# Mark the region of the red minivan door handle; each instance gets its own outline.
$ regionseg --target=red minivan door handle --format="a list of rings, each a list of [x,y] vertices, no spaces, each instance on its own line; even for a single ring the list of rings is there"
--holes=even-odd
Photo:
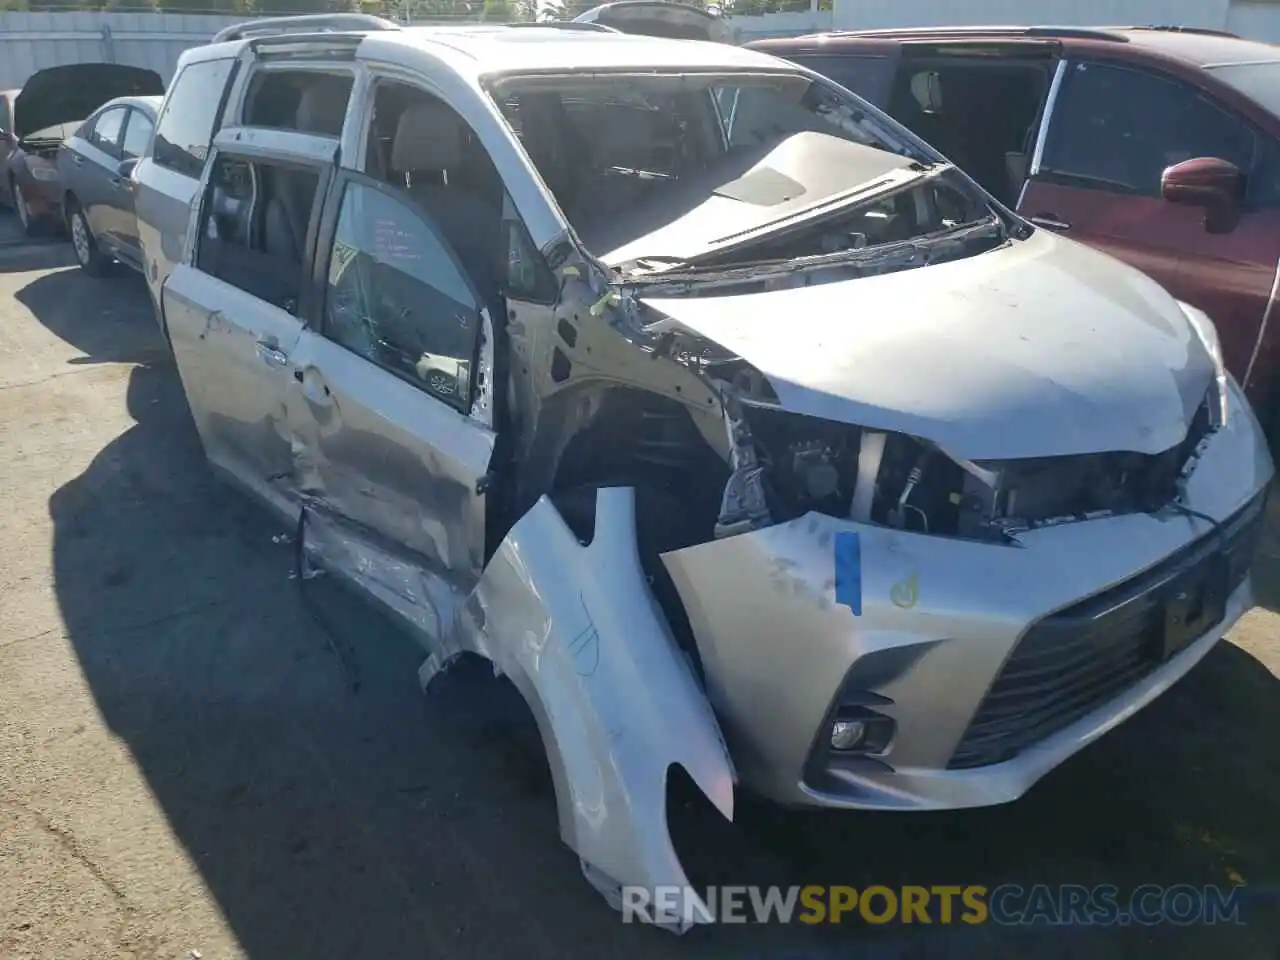
[[[1045,228],[1057,231],[1065,231],[1070,229],[1070,224],[1057,218],[1055,215],[1048,213],[1039,213],[1028,218],[1032,223]]]

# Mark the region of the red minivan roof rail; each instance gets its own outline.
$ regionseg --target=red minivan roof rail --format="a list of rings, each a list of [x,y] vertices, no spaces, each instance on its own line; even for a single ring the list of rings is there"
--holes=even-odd
[[[1102,28],[1092,28],[1065,26],[975,26],[971,27],[933,27],[836,31],[828,35],[868,37],[884,37],[890,39],[946,39],[1005,38],[1014,37],[1074,39],[1095,40],[1122,43],[1128,42],[1129,38],[1122,33]]]

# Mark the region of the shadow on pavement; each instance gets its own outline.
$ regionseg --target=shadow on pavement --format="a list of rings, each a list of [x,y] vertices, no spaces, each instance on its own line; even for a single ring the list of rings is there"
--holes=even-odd
[[[30,249],[10,259],[23,270],[67,268],[42,274],[17,292],[16,299],[41,323],[53,333],[86,354],[70,363],[107,363],[111,362],[168,363],[169,355],[155,321],[144,279],[139,273],[115,264],[104,277],[91,277],[77,267],[69,248],[54,247],[46,249]],[[0,257],[0,270],[6,261]]]
[[[847,924],[831,928],[722,926],[679,938],[651,929],[625,928],[581,878],[575,859],[557,838],[553,795],[541,757],[522,750],[509,718],[493,709],[499,687],[463,673],[441,697],[422,698],[415,677],[422,656],[411,643],[325,579],[294,580],[293,547],[272,539],[287,532],[210,478],[172,366],[135,367],[127,393],[134,425],[51,498],[57,594],[67,629],[102,716],[125,742],[248,956],[255,958],[592,957],[722,956],[999,957],[1203,957],[1208,950],[1272,960],[1280,935],[1273,900],[1248,903],[1244,926],[1075,929]],[[1280,696],[1268,668],[1225,643],[1160,702],[1058,770],[1014,805],[960,814],[791,814],[744,801],[735,826],[704,825],[693,810],[677,809],[675,834],[697,875],[728,883],[951,884],[1227,884],[1244,877],[1253,889],[1280,881],[1280,835],[1273,826],[1280,789]],[[88,279],[61,274],[26,287],[22,300],[48,327],[98,360],[151,358],[164,352],[143,292],[138,298],[148,319],[134,333],[75,304],[92,293]]]

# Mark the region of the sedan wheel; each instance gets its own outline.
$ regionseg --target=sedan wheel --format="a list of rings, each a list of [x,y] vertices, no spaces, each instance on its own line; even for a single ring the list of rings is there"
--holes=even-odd
[[[22,187],[16,183],[12,183],[12,193],[15,209],[24,232],[30,233],[31,227],[31,217],[28,205]]]
[[[94,275],[102,274],[107,264],[107,258],[103,256],[87,223],[83,210],[76,206],[71,209],[69,224],[72,241],[78,263],[85,272]]]

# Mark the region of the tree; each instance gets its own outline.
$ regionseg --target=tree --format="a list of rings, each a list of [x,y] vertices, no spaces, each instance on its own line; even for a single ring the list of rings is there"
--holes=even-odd
[[[543,7],[539,20],[571,20],[600,4],[605,0],[550,0]]]

